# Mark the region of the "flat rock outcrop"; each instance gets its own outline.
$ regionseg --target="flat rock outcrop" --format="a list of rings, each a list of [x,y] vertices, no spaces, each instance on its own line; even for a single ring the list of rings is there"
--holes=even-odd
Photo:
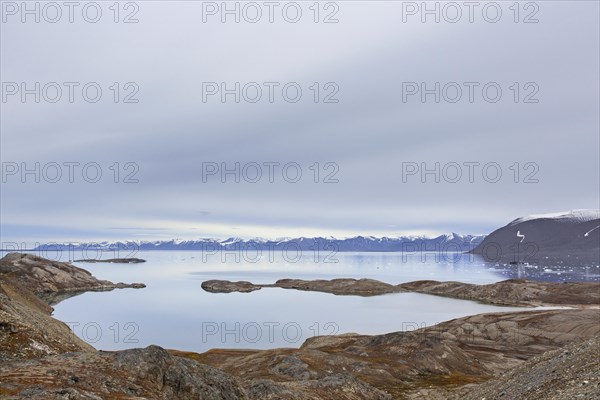
[[[342,279],[320,280],[282,279],[277,281],[273,284],[256,284],[246,281],[233,282],[224,280],[209,280],[202,283],[201,286],[204,290],[214,293],[226,293],[237,292],[246,293],[265,288],[273,288],[273,287],[330,293],[338,295],[349,295],[372,296],[403,291],[393,285],[371,279],[363,279],[341,278]]]
[[[242,400],[248,398],[236,379],[214,368],[199,364],[195,361],[174,356],[158,346],[150,346],[143,349],[135,349],[116,352],[88,352],[70,353],[31,360],[24,360],[0,365],[0,398],[49,400],[56,399],[142,399],[186,400],[191,399],[216,400]]]
[[[234,282],[223,280],[210,280],[202,282],[201,286],[205,291],[215,293],[228,293],[237,292],[246,293],[254,291],[259,290],[264,287],[267,287],[267,285],[259,285],[246,281],[240,281]],[[272,287],[274,285],[268,285],[268,287]]]
[[[281,288],[323,292],[342,295],[374,296],[391,293],[410,292],[415,292],[476,301],[488,304],[511,306],[550,306],[554,305],[591,306],[600,306],[600,283],[552,283],[513,279],[485,285],[480,285],[457,282],[423,281],[416,281],[395,285],[390,284],[371,279],[344,279],[322,280],[281,279],[273,284],[255,284],[246,281],[234,282],[223,280],[210,280],[202,283],[202,289],[213,293],[250,292],[264,288]]]
[[[550,306],[554,305],[591,306],[600,306],[600,284],[579,282],[552,283],[518,279],[511,279],[491,284],[479,285],[459,282],[417,281],[401,284],[397,287],[407,291],[423,293],[476,301],[497,305],[514,306]]]
[[[402,291],[393,285],[371,279],[343,279],[321,280],[309,280],[311,281],[296,279],[281,279],[276,282],[274,286],[287,289],[293,289],[311,291],[316,291],[330,293],[338,295],[348,295],[373,296]]]
[[[392,400],[392,396],[356,378],[350,374],[333,374],[321,379],[309,380],[304,380],[293,382],[275,382],[271,380],[256,380],[250,381],[247,385],[247,391],[249,399],[256,400],[320,400],[325,399],[348,400]]]

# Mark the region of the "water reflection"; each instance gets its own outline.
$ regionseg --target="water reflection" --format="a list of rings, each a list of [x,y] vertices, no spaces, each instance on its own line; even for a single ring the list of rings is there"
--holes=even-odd
[[[55,317],[71,325],[74,332],[97,348],[108,350],[145,346],[153,343],[169,348],[203,351],[213,348],[253,348],[298,347],[306,338],[319,334],[352,332],[374,334],[410,329],[472,314],[511,309],[415,293],[401,293],[367,298],[280,289],[264,289],[251,293],[214,294],[203,291],[200,286],[202,281],[212,279],[245,280],[257,283],[271,283],[282,278],[315,279],[350,278],[369,278],[395,284],[423,279],[487,284],[510,278],[533,279],[548,281],[598,281],[598,267],[589,267],[582,270],[560,266],[505,265],[485,262],[479,256],[460,254],[450,255],[386,253],[337,253],[335,259],[305,255],[292,262],[281,254],[266,254],[252,263],[229,254],[223,258],[219,254],[211,257],[192,251],[146,251],[134,255],[148,261],[140,264],[75,263],[100,278],[118,282],[144,282],[148,288],[137,290],[119,290],[103,293],[87,293],[67,299],[55,307]]]

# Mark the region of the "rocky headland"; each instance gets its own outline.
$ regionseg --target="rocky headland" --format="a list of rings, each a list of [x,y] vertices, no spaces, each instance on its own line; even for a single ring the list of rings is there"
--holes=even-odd
[[[145,285],[116,283],[95,278],[89,272],[68,263],[49,260],[29,254],[11,253],[0,260],[0,399],[181,399],[234,400],[247,398],[246,393],[235,378],[214,368],[183,358],[172,355],[165,350],[157,346],[113,352],[96,351],[92,346],[75,336],[67,325],[51,317],[52,310],[51,305],[58,299],[88,291],[103,291],[121,288],[137,288]]]
[[[11,253],[0,259],[0,360],[19,358],[32,358],[72,351],[91,351],[93,348],[75,336],[65,324],[51,317],[53,310],[51,306],[66,298],[88,291],[105,291],[123,288],[142,288],[146,286],[139,283],[134,284],[114,283],[96,278],[87,271],[64,262],[50,260],[30,254]]]
[[[89,291],[107,291],[125,288],[142,288],[146,286],[140,283],[126,284],[121,282],[117,283],[98,279],[86,270],[75,266],[70,263],[50,260],[35,255],[19,253],[9,253],[0,260],[0,275],[4,281],[8,280],[21,287],[28,290],[41,299],[51,305],[73,295]]]

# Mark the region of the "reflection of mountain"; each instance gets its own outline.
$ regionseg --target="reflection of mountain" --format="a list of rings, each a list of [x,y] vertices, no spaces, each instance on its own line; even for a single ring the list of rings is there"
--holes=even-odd
[[[471,250],[481,243],[485,236],[463,235],[453,233],[431,238],[420,236],[413,236],[392,238],[386,237],[378,238],[371,236],[359,236],[345,239],[325,238],[321,237],[311,238],[299,238],[275,240],[230,238],[225,240],[210,239],[192,240],[147,241],[137,242],[132,241],[122,242],[82,243],[74,244],[46,244],[38,246],[35,250],[92,250],[97,249],[110,251],[119,250],[198,250],[202,251],[235,250],[245,251],[260,250],[264,251],[275,250],[317,250],[346,252],[399,251],[413,252],[424,251],[442,251],[447,252]]]
[[[472,251],[481,255],[488,261],[538,264],[547,265],[589,265],[596,266],[600,264],[600,210],[576,210],[568,212],[536,215],[519,218],[490,234]]]

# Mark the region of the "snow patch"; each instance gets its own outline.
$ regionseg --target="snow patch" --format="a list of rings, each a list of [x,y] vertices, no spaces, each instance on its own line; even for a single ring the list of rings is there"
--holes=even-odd
[[[600,210],[584,209],[574,210],[561,212],[542,214],[535,214],[522,217],[514,220],[508,225],[513,225],[527,221],[538,219],[550,219],[572,221],[581,222],[585,222],[597,219],[600,219]]]

